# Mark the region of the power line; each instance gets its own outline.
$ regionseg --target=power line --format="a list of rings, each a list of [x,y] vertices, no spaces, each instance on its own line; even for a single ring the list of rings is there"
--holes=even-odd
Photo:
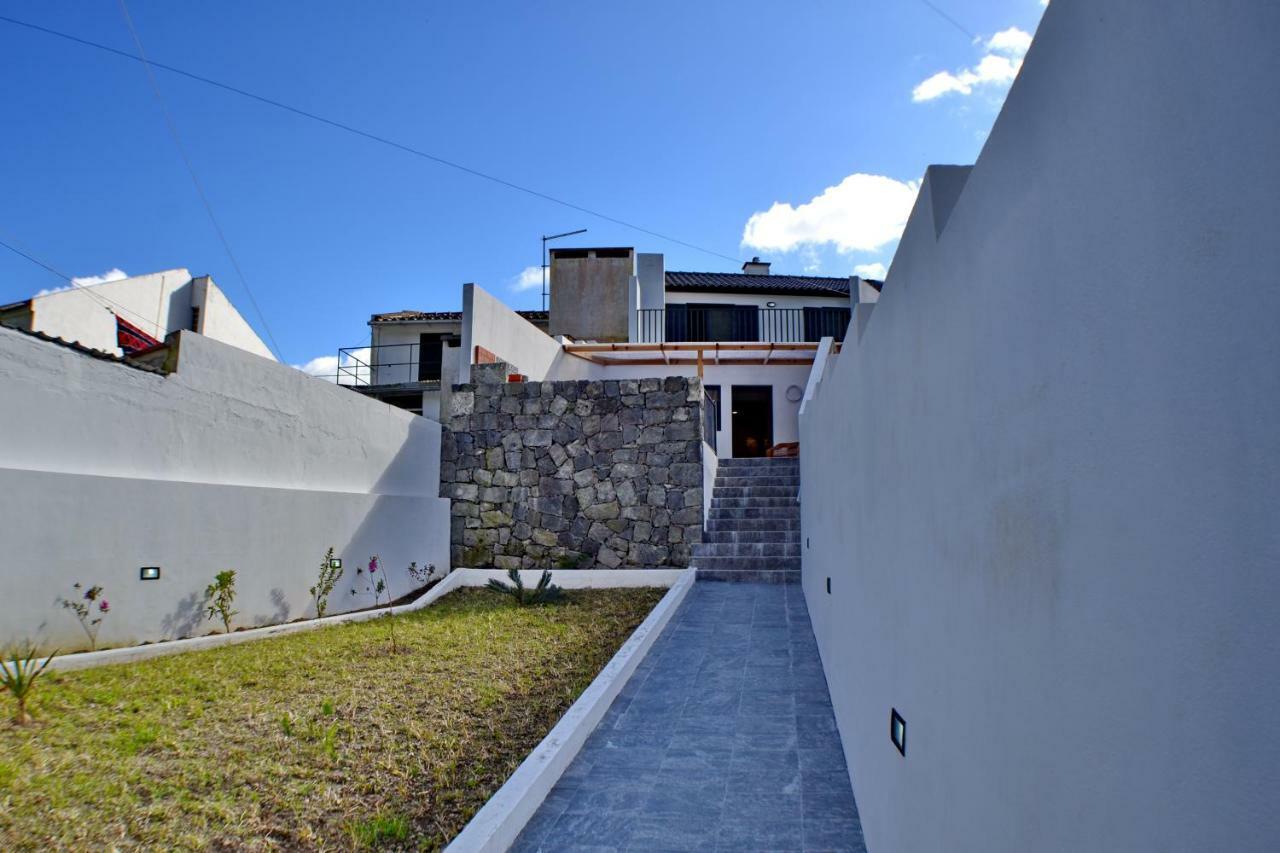
[[[742,259],[730,256],[574,203],[479,170],[360,128],[173,66],[145,59],[130,53],[106,45],[0,14],[0,21],[63,39],[170,72],[291,113],[499,185],[674,244],[737,263]]]
[[[92,291],[89,286],[76,284],[74,279],[40,259],[18,248],[10,243],[0,239],[0,246],[38,266],[50,272],[62,280],[70,284],[72,291],[83,293],[109,312],[114,313],[108,304],[112,305],[143,322],[156,328],[160,337],[164,337],[164,328],[150,318],[145,317],[132,309],[102,294]]]
[[[119,0],[122,14],[135,44],[171,137],[181,157],[192,182],[219,239],[265,331],[280,362],[285,363],[284,356],[252,291],[229,241],[218,220],[190,159],[177,128],[168,109],[139,36],[135,28],[125,0]]]
[[[965,34],[971,41],[977,41],[978,37],[954,18],[929,0],[920,0],[921,3],[930,9],[961,32]]]

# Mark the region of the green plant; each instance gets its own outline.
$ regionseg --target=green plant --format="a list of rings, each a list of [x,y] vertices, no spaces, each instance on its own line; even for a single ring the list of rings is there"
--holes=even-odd
[[[513,568],[508,570],[508,576],[513,583],[508,584],[496,579],[491,579],[487,585],[489,589],[512,597],[519,606],[525,606],[552,602],[558,600],[562,594],[561,588],[551,583],[551,570],[544,570],[535,588],[531,590],[524,585],[519,570]]]
[[[388,608],[386,615],[388,619],[388,629],[391,649],[394,654],[398,650],[395,635],[393,614],[390,609],[393,599],[384,572],[382,576],[378,576],[380,565],[378,556],[374,555],[370,558],[367,569],[358,567],[356,573],[358,578],[363,577],[366,584],[363,594],[372,596],[375,607],[381,606],[385,594],[385,603]],[[362,594],[353,588],[352,596]]]
[[[206,609],[206,619],[220,618],[227,633],[231,631],[230,625],[232,618],[239,612],[232,609],[235,596],[235,570],[225,570],[216,574],[214,581],[206,588],[205,595],[206,601],[210,602]]]
[[[37,680],[44,672],[58,653],[57,649],[41,661],[38,647],[33,642],[27,641],[8,650],[0,661],[0,683],[14,698],[16,705],[13,720],[18,725],[25,725],[31,718],[26,709],[26,702]]]
[[[359,847],[378,847],[390,842],[404,841],[408,839],[410,831],[410,823],[404,816],[393,814],[381,814],[358,822],[350,828],[353,839]]]
[[[412,561],[407,568],[408,573],[415,583],[420,586],[424,586],[431,581],[436,571],[436,567],[433,563],[428,563],[419,569],[416,561]]]
[[[330,547],[327,551],[321,566],[317,584],[309,588],[309,592],[315,603],[317,619],[323,618],[327,610],[327,600],[343,571],[340,561],[335,561],[334,554],[334,548]]]
[[[103,589],[100,585],[92,585],[75,599],[62,599],[61,603],[64,609],[71,610],[78,619],[90,642],[90,650],[96,650],[96,641],[103,618],[110,610],[109,602],[102,597]],[[72,586],[78,592],[82,589],[82,585],[78,581]],[[94,609],[101,615],[94,617]]]

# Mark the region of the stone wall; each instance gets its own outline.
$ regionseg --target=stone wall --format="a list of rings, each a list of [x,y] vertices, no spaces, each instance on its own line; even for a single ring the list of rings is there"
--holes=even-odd
[[[507,383],[508,364],[472,366],[473,384],[454,385],[442,443],[441,496],[452,498],[452,560],[454,566],[513,568],[592,568],[688,566],[692,544],[701,541],[703,519],[701,381],[695,378]]]

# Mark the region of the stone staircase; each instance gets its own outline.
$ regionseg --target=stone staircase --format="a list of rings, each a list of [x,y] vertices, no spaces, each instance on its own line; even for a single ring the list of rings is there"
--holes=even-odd
[[[707,525],[702,543],[694,546],[691,564],[697,568],[699,579],[794,583],[800,581],[800,515],[798,501],[800,475],[798,458],[751,458],[747,459],[724,459],[719,462]]]

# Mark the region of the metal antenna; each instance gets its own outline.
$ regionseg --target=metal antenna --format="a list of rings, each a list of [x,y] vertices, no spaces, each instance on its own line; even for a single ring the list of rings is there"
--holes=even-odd
[[[547,271],[548,271],[547,248],[547,243],[550,241],[587,232],[587,228],[577,230],[553,235],[546,235],[542,236],[542,261],[541,265],[542,275],[542,310],[547,311],[548,290]]]

